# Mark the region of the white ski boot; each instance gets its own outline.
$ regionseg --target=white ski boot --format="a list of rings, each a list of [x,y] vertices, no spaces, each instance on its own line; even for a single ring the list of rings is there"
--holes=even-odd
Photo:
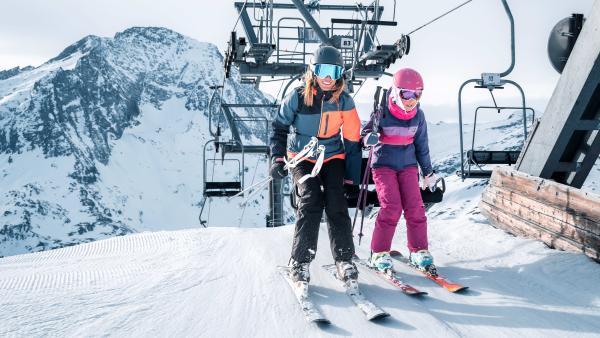
[[[371,258],[369,262],[370,266],[382,272],[386,272],[392,269],[393,268],[393,264],[392,259],[389,253],[390,252],[384,251],[386,252],[381,252],[377,253],[373,252],[371,255]]]
[[[303,282],[306,283],[310,282],[310,274],[309,270],[310,262],[302,263],[297,262],[291,258],[289,263],[290,271],[290,276],[291,280],[295,283]]]
[[[437,274],[435,266],[433,263],[433,258],[428,250],[420,250],[416,252],[411,252],[409,258],[410,263],[420,270],[428,272],[433,275]]]

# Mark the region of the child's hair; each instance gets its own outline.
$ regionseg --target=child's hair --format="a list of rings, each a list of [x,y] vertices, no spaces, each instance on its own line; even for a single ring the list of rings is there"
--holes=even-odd
[[[304,93],[304,104],[309,107],[313,105],[314,91],[318,85],[316,79],[312,70],[308,68],[304,75],[305,86]],[[330,103],[337,102],[345,87],[345,82],[343,77],[337,80],[335,85],[335,89],[330,100],[329,101]]]

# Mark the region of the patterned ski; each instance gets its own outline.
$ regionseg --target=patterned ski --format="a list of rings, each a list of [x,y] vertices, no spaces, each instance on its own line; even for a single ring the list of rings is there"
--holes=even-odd
[[[323,324],[330,324],[330,322],[322,313],[311,299],[308,290],[308,283],[302,283],[296,284],[290,279],[289,274],[289,267],[283,266],[278,266],[277,268],[282,276],[287,282],[291,288],[298,302],[305,317],[308,322]]]
[[[345,289],[346,294],[363,313],[365,315],[366,319],[370,321],[390,316],[390,314],[385,311],[375,304],[368,300],[360,290],[358,282],[354,281],[344,282],[337,278],[336,268],[335,264],[323,265],[323,268],[331,274],[333,278],[334,278],[342,284]]]
[[[417,271],[421,273],[427,278],[433,281],[447,290],[454,293],[466,290],[468,287],[451,281],[440,275],[438,273],[432,274],[426,271],[424,271],[411,264],[408,259],[404,256],[398,251],[392,250],[390,253],[391,257],[407,265]]]
[[[361,259],[356,255],[353,260],[356,263],[364,267],[371,272],[376,275],[398,288],[404,293],[411,296],[417,296],[426,295],[428,292],[421,291],[408,284],[401,279],[395,271],[391,270],[389,274],[378,270],[370,266],[365,260]]]

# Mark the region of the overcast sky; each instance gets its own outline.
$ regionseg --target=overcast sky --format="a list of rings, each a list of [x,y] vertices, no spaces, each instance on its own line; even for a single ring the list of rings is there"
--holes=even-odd
[[[163,26],[198,40],[212,42],[223,50],[237,16],[232,1],[180,0],[161,1],[123,0],[84,1],[78,0],[2,0],[0,26],[0,69],[30,65],[36,66],[57,55],[68,45],[89,34],[109,37],[131,26]],[[423,99],[430,106],[456,107],[458,89],[461,83],[484,72],[503,72],[510,65],[510,44],[509,23],[500,0],[474,0],[466,6],[413,34],[411,53],[394,64],[391,71],[401,67],[413,67],[424,75],[426,92]],[[525,89],[528,100],[540,108],[550,96],[559,77],[550,65],[546,50],[548,36],[553,26],[561,19],[573,13],[589,13],[594,0],[509,0],[515,21],[516,33],[516,67],[507,78],[517,81]],[[463,0],[414,0],[410,1],[398,1],[396,18],[399,22],[398,27],[382,27],[378,36],[380,43],[391,43],[399,37],[444,12],[463,2]],[[489,94],[485,90],[465,90],[466,101],[489,100]],[[355,100],[364,105],[370,103],[374,82],[360,90]],[[500,99],[506,96],[505,104],[518,104],[516,90],[509,88],[498,94]],[[384,19],[391,20],[392,1],[381,1],[386,7]],[[354,4],[356,1],[322,1],[322,3],[339,3]],[[279,86],[264,87],[275,95]],[[328,18],[322,19],[322,25],[328,24]],[[388,80],[382,80],[383,85],[389,84]],[[448,114],[456,115],[455,109]],[[238,25],[239,34],[244,34]]]

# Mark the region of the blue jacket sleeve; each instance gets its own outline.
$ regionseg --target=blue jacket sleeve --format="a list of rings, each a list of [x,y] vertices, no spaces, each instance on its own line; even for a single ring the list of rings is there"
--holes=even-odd
[[[298,92],[294,90],[285,97],[280,106],[280,108],[275,118],[272,123],[272,131],[270,137],[270,149],[272,158],[285,157],[287,150],[287,138],[289,133],[290,125],[293,123],[298,106]]]
[[[427,124],[424,113],[419,109],[418,114],[419,118],[419,122],[417,131],[415,135],[414,142],[415,150],[417,161],[421,169],[423,175],[427,175],[433,172],[429,151],[428,138]]]
[[[349,95],[345,96],[342,114],[343,124],[342,128],[343,134],[345,153],[345,179],[352,181],[354,185],[360,184],[360,179],[362,155],[362,151],[360,141],[361,122],[356,109],[354,102],[351,97]]]

